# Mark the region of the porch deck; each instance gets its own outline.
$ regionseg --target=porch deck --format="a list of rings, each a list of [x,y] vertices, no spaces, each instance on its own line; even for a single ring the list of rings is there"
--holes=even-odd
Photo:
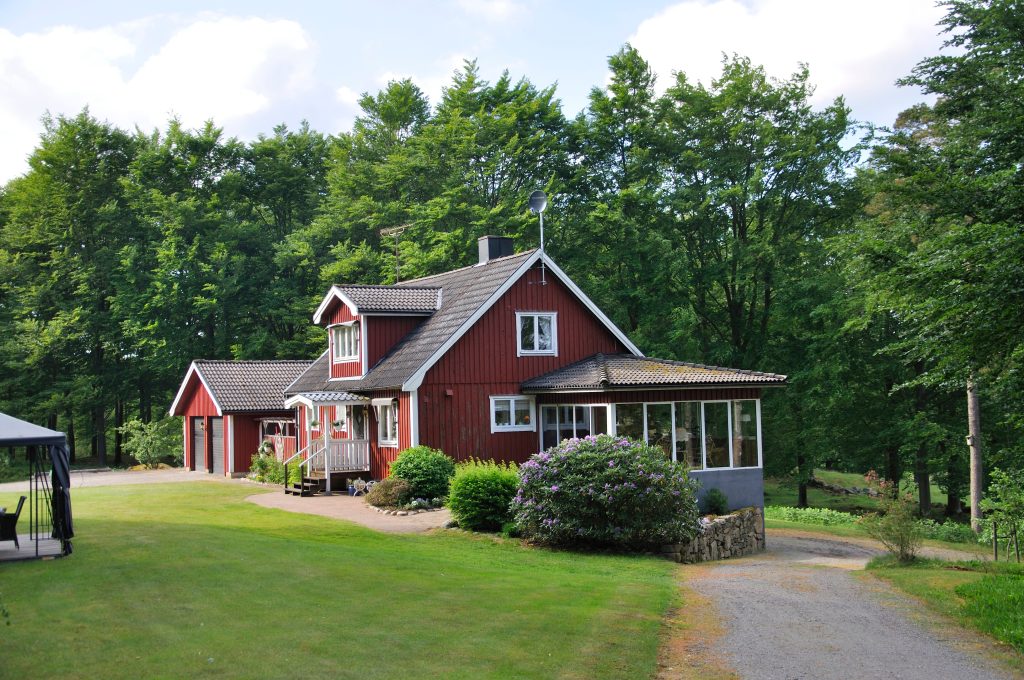
[[[52,559],[62,556],[61,544],[60,540],[49,538],[41,538],[37,541],[33,540],[32,535],[27,534],[19,534],[18,538],[21,548],[17,549],[13,541],[6,541],[0,542],[0,562],[17,561],[39,559]]]

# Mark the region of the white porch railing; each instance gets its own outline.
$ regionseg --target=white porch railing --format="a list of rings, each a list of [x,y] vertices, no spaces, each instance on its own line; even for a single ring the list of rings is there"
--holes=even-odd
[[[310,469],[325,472],[353,472],[366,471],[370,470],[369,444],[368,440],[327,440],[323,449],[316,452],[320,455],[315,455],[309,459],[311,465]]]

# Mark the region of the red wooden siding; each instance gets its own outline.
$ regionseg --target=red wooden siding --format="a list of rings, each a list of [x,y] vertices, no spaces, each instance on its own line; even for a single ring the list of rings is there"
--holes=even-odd
[[[328,329],[328,349],[331,360],[330,364],[331,378],[357,377],[362,375],[362,362],[363,344],[361,336],[359,355],[357,359],[336,363],[334,361],[333,335]],[[356,321],[361,323],[360,318],[352,314],[347,306],[337,301],[324,316],[327,326],[342,323]],[[362,328],[359,333],[362,337]]]
[[[233,440],[234,457],[233,468],[235,474],[241,474],[246,473],[250,470],[251,462],[260,444],[260,428],[259,423],[253,416],[238,414],[231,416],[231,436]]]
[[[538,451],[537,431],[490,433],[490,396],[520,394],[519,386],[524,380],[561,367],[599,352],[618,353],[627,351],[620,341],[548,270],[545,285],[541,284],[541,272],[539,266],[526,273],[428,372],[419,391],[419,423],[421,443],[441,449],[459,461],[471,456],[522,461]],[[557,356],[517,356],[517,311],[557,312]]]
[[[372,479],[383,479],[389,474],[391,464],[396,459],[399,452],[411,446],[411,423],[409,394],[396,390],[384,390],[371,393],[371,398],[397,398],[399,402],[398,423],[398,447],[382,447],[377,444],[378,432],[378,422],[375,408],[369,407],[369,429],[371,473]]]
[[[368,367],[372,368],[403,338],[423,321],[425,317],[407,316],[370,316],[363,317],[368,354]]]
[[[203,456],[205,451],[193,452],[193,424],[192,417],[202,417],[217,416],[217,409],[210,394],[197,375],[193,372],[179,405],[179,411],[184,417],[185,424],[184,429],[184,468],[196,470],[196,455]],[[206,468],[209,468],[211,461],[207,460]]]

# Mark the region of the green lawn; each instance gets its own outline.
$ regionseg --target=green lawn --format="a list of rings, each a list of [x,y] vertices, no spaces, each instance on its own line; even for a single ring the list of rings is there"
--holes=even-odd
[[[946,562],[934,560],[920,560],[904,566],[889,558],[879,558],[868,565],[873,573],[891,582],[901,589],[921,599],[933,608],[965,625],[989,634],[1024,654],[1024,567],[1015,563],[969,562]]]
[[[424,536],[382,535],[342,522],[257,507],[242,500],[254,489],[240,485],[197,483],[74,490],[75,554],[63,560],[0,564],[0,598],[10,611],[10,627],[0,624],[0,676],[81,678],[232,677],[537,677],[592,678],[648,677],[654,672],[662,619],[673,597],[673,564],[656,558],[592,555],[524,548],[514,542],[453,532]],[[15,494],[0,494],[0,505],[9,505]]]

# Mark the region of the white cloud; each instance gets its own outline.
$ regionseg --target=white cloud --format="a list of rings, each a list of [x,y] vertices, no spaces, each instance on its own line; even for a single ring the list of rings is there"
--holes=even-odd
[[[360,98],[360,94],[346,86],[342,86],[336,89],[335,96],[337,101],[347,107],[354,108],[358,108]]]
[[[721,73],[721,53],[749,56],[755,64],[763,64],[770,75],[781,78],[790,76],[801,62],[807,63],[817,89],[813,103],[820,106],[843,94],[857,119],[889,125],[901,109],[925,98],[910,88],[895,88],[894,81],[908,73],[919,60],[937,53],[942,42],[936,24],[945,12],[931,0],[864,0],[854,3],[829,0],[688,0],[671,6],[641,23],[629,40],[649,62],[658,75],[660,89],[673,83],[672,71],[684,71],[689,79],[708,84]]]
[[[314,47],[303,28],[294,21],[210,15],[173,27],[169,37],[151,53],[141,53],[148,31],[167,28],[166,21],[145,21],[93,29],[58,26],[41,32],[16,35],[0,28],[0,90],[6,94],[0,102],[0,147],[6,151],[0,158],[0,183],[26,170],[25,160],[38,141],[40,116],[46,111],[73,115],[88,104],[93,115],[129,129],[138,124],[141,128],[164,127],[170,115],[177,115],[187,127],[195,127],[212,118],[229,129],[278,102],[310,88],[313,82]],[[140,64],[132,73],[126,72],[132,63]]]
[[[405,73],[393,71],[388,71],[380,74],[377,79],[379,84],[383,86],[392,81],[411,79],[425,94],[432,105],[436,105],[441,99],[443,89],[451,84],[453,75],[457,71],[461,71],[466,60],[471,59],[468,55],[461,53],[452,53],[436,61],[422,74]]]

